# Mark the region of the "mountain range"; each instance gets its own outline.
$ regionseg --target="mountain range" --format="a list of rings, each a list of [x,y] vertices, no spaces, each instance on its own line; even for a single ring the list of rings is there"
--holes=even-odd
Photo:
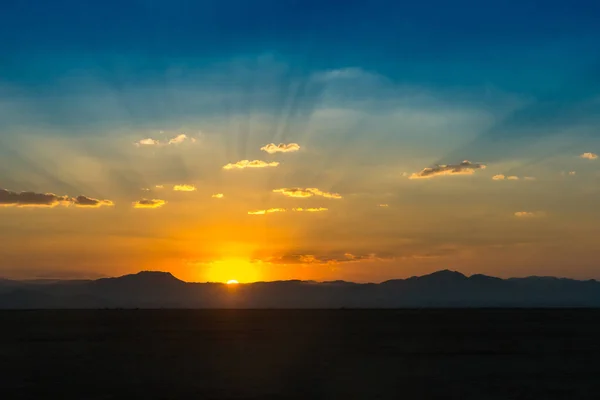
[[[600,307],[600,282],[593,280],[586,281],[549,277],[533,277],[504,279],[477,274],[468,277],[456,271],[444,270],[427,275],[386,281],[381,283],[356,283],[341,281],[321,282],[292,280],[228,285],[220,283],[190,283],[181,281],[168,272],[146,271],[114,278],[105,278],[94,280],[31,280],[21,281],[0,279],[0,309],[155,308],[415,308],[506,307],[510,308],[547,307]]]

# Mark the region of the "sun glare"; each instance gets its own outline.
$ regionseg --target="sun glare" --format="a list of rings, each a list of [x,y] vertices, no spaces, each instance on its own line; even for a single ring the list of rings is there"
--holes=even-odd
[[[260,272],[257,265],[245,259],[226,259],[211,262],[208,267],[204,272],[206,281],[217,282],[223,282],[228,284],[247,283],[258,281],[260,276]],[[237,279],[230,279],[233,275]]]

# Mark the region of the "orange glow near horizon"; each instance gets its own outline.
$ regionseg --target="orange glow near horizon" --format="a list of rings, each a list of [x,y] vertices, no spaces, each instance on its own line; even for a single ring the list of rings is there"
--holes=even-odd
[[[226,259],[222,260],[214,261],[208,264],[204,274],[206,281],[213,282],[220,282],[230,284],[255,282],[261,279],[261,274],[257,265],[245,259]],[[235,280],[231,278],[235,276]]]

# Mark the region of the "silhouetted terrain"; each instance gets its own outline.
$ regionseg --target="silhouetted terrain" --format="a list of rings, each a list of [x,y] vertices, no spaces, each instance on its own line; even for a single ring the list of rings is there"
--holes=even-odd
[[[213,283],[187,283],[177,279],[169,273],[147,271],[115,278],[75,281],[20,281],[0,280],[0,308],[6,309],[73,308],[318,308],[401,308],[444,307],[600,307],[600,283],[595,280],[584,281],[547,277],[537,277],[502,279],[481,275],[466,276],[457,272],[445,270],[428,275],[406,279],[392,280],[377,284],[359,284],[341,281],[320,283],[308,281],[259,282],[250,284],[228,285]]]
[[[422,310],[64,310],[0,311],[0,398],[7,399],[302,399],[458,399],[464,400],[537,399],[597,399],[600,392],[600,311],[587,309],[473,310],[426,309]]]

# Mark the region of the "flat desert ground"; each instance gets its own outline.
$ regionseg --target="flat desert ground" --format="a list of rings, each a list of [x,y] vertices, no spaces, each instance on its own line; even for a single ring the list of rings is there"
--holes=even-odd
[[[2,399],[410,399],[598,399],[600,395],[600,310],[478,310],[42,310],[0,312],[0,395]]]

